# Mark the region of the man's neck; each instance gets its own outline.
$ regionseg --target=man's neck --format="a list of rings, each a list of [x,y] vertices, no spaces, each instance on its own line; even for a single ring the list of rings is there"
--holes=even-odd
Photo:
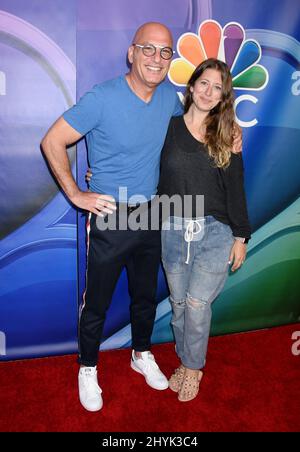
[[[154,92],[156,88],[156,86],[152,87],[148,86],[147,85],[140,82],[136,79],[132,73],[128,73],[127,75],[126,73],[126,79],[128,84],[130,88],[136,95],[138,97],[147,103],[150,102]]]

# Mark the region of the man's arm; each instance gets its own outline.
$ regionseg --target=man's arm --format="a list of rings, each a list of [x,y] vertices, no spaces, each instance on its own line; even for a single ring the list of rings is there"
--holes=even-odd
[[[82,192],[77,185],[73,177],[70,166],[69,159],[67,153],[67,146],[73,144],[83,136],[73,128],[66,122],[62,116],[51,127],[43,139],[41,145],[45,156],[56,178],[62,189],[73,204],[82,209],[84,209],[101,216],[101,212],[112,213],[111,209],[115,210],[114,200],[110,195],[102,195],[91,192]]]

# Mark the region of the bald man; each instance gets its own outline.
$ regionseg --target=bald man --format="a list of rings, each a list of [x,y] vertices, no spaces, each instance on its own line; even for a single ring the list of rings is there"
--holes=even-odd
[[[150,341],[153,328],[157,304],[156,299],[157,278],[161,252],[159,230],[133,230],[129,228],[113,230],[102,230],[96,225],[99,216],[116,214],[121,205],[129,215],[137,208],[148,213],[151,200],[156,193],[159,174],[160,156],[170,119],[174,115],[182,114],[182,107],[174,87],[164,82],[173,54],[173,41],[169,29],[160,23],[146,23],[138,29],[128,50],[128,57],[131,67],[129,73],[97,85],[83,96],[77,104],[63,114],[48,131],[42,142],[42,148],[53,172],[66,195],[74,205],[89,212],[87,224],[88,252],[86,286],[79,322],[79,397],[82,405],[89,411],[98,411],[103,407],[102,391],[99,386],[97,376],[98,353],[106,314],[118,279],[124,267],[127,267],[131,306],[132,349],[131,368],[144,376],[148,385],[157,390],[165,390],[168,386],[168,381],[159,368],[150,349]],[[87,140],[88,158],[93,175],[88,192],[81,191],[74,180],[70,168],[66,147],[84,136]],[[116,378],[118,378],[118,364],[116,363]]]

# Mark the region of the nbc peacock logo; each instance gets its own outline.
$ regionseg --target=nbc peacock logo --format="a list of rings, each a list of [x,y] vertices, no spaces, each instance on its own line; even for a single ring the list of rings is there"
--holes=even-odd
[[[180,57],[173,60],[170,67],[168,76],[171,82],[178,86],[185,86],[194,70],[202,61],[208,58],[214,57],[226,62],[230,69],[233,80],[233,85],[234,89],[257,91],[264,89],[268,82],[268,72],[264,66],[258,64],[261,58],[261,48],[258,42],[253,39],[245,39],[245,32],[242,26],[236,22],[231,22],[227,24],[222,28],[219,23],[213,20],[206,20],[201,23],[199,28],[198,35],[194,33],[185,33],[181,35],[177,43],[177,51]]]

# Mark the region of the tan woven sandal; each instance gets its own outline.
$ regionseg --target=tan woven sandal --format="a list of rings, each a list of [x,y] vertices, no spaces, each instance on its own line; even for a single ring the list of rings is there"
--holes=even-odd
[[[181,387],[178,394],[178,400],[182,402],[186,402],[194,399],[197,395],[199,391],[199,385],[203,375],[203,371],[199,371],[199,375],[188,375],[185,373],[182,383]]]
[[[180,390],[182,382],[184,377],[185,371],[185,367],[181,364],[174,372],[170,378],[169,381],[169,387],[172,391],[177,392]]]

